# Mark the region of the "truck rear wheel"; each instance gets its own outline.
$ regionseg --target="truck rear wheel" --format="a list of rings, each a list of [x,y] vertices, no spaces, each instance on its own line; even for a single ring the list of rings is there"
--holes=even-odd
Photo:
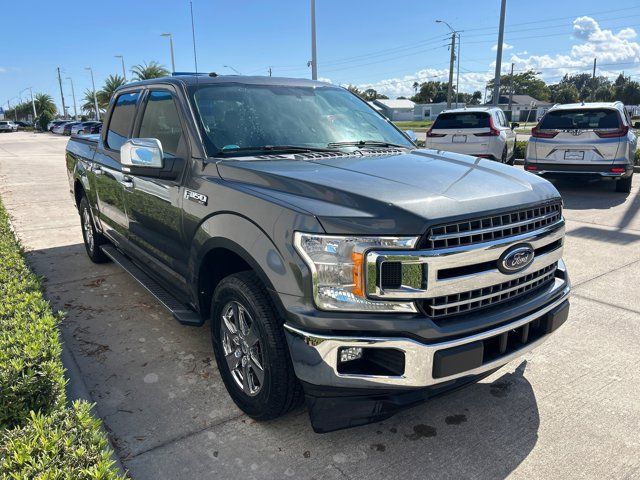
[[[617,192],[626,193],[630,193],[632,185],[632,182],[633,174],[629,176],[629,177],[616,180],[616,190]]]
[[[84,243],[86,251],[90,259],[95,263],[105,263],[109,261],[109,259],[99,247],[108,241],[96,230],[91,211],[87,198],[83,196],[80,202],[79,209]]]
[[[240,409],[255,420],[267,420],[282,416],[302,401],[302,389],[295,376],[282,326],[264,285],[254,272],[241,272],[229,276],[222,280],[214,292],[212,301],[211,326],[212,342],[219,371],[229,394]]]

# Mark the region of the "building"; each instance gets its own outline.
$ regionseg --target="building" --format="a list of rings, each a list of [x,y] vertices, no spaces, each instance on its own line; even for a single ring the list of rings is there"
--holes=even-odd
[[[387,117],[391,121],[414,121],[414,108],[416,104],[412,101],[407,99],[377,99],[370,103],[374,108],[378,107],[381,109],[381,113]]]
[[[414,121],[431,121],[435,120],[440,113],[447,109],[447,102],[438,102],[440,103],[435,103],[415,104],[414,111]],[[467,104],[459,102],[457,108],[465,108]],[[456,108],[455,101],[451,108]]]
[[[512,97],[512,110],[509,115],[509,95],[500,95],[498,107],[503,110],[510,121],[519,122],[536,122],[554,104],[552,103],[538,100],[529,95],[518,95],[514,94]],[[486,106],[492,106],[488,104]]]

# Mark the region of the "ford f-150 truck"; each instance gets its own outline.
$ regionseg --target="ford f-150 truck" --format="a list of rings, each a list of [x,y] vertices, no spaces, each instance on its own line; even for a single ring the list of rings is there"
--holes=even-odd
[[[400,409],[481,378],[544,342],[568,317],[570,283],[562,258],[565,229],[560,195],[550,182],[513,167],[457,153],[418,149],[407,135],[351,92],[333,85],[303,79],[209,75],[181,75],[127,84],[112,96],[101,135],[71,137],[66,152],[69,182],[80,216],[86,251],[93,262],[115,261],[136,278],[182,323],[201,327],[208,319],[219,372],[231,397],[242,410],[257,420],[279,417],[306,399],[313,429],[324,432],[385,419]]]

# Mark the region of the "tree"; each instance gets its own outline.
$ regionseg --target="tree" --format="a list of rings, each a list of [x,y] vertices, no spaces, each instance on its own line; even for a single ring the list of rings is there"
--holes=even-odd
[[[388,99],[388,97],[382,94],[379,94],[375,89],[371,88],[365,90],[359,94],[365,101],[370,101],[378,99]]]
[[[621,101],[627,105],[636,105],[640,104],[640,84],[636,81],[628,80],[621,88],[619,91],[619,98],[615,98]]]
[[[437,103],[446,101],[447,97],[448,83],[437,81],[428,81],[420,84],[418,92],[410,99],[417,103]]]
[[[100,109],[106,109],[115,90],[126,83],[125,79],[121,76],[116,74],[117,75],[110,75],[105,79],[105,83],[103,87],[97,92],[98,104]]]
[[[46,111],[50,116],[54,117],[57,113],[57,109],[52,97],[48,94],[44,93],[36,93],[34,96],[34,102],[36,107],[36,111],[39,116]]]
[[[94,94],[94,90],[86,89],[81,100],[81,110],[88,113],[95,118],[95,109]]]
[[[552,102],[557,103],[563,104],[570,103],[576,103],[579,99],[579,92],[575,85],[569,84],[560,84],[556,88],[552,89],[552,93],[551,98]]]
[[[555,95],[566,87],[571,86],[575,87],[578,92],[578,100],[588,101],[596,99],[602,101],[607,101],[611,99],[611,83],[606,77],[602,76],[594,77],[587,73],[581,73],[579,74],[565,74],[558,84],[548,86],[552,92],[551,98],[553,99]]]
[[[508,96],[513,86],[513,94],[528,95],[540,101],[547,101],[550,97],[550,91],[548,85],[541,79],[537,76],[541,73],[531,70],[522,73],[501,75],[500,82],[500,87],[499,91],[501,96]],[[487,82],[487,88],[492,92],[494,85],[494,78]]]
[[[144,80],[157,78],[167,76],[170,74],[169,70],[158,62],[156,61],[152,61],[147,64],[146,62],[134,66],[131,70],[135,79],[138,80]]]

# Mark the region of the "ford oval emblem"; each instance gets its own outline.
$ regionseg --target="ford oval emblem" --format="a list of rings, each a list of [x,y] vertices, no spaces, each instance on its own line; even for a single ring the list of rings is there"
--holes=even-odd
[[[534,261],[534,250],[529,244],[522,244],[521,245],[517,245],[505,251],[498,260],[498,269],[505,274],[511,274],[519,272],[527,268]]]

